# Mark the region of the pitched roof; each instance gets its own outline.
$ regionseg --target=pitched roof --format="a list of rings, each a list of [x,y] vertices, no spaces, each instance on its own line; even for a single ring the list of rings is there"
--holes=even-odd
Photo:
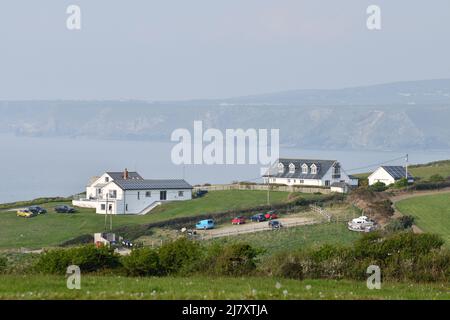
[[[124,172],[105,172],[114,180],[123,180],[124,178],[123,179]],[[136,172],[128,172],[128,175],[129,179],[139,179],[143,180],[143,177],[141,176]]]
[[[113,183],[116,183],[121,189],[126,190],[143,190],[176,189],[192,189],[193,187],[183,179],[173,179],[157,180],[151,179],[153,180],[141,179],[129,179],[125,180],[114,180]]]
[[[395,180],[401,179],[406,177],[406,168],[401,166],[383,166],[380,168],[383,168],[388,174],[392,176],[392,178],[397,179]],[[408,179],[413,179],[413,177],[408,171]]]
[[[270,176],[276,178],[285,178],[308,179],[321,179],[328,171],[337,161],[335,160],[320,160],[304,159],[284,158],[280,158],[276,163],[270,170]],[[308,173],[306,174],[302,173],[302,165],[304,164],[308,165]],[[311,174],[311,168],[314,163],[317,167],[317,174]],[[295,167],[295,172],[290,174],[289,170],[289,165],[292,163]],[[284,168],[283,172],[279,172],[278,166],[279,162],[283,164]],[[264,175],[268,176],[269,174]]]

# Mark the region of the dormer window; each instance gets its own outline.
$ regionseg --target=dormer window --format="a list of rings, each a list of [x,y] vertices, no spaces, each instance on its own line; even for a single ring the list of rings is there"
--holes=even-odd
[[[294,172],[295,174],[295,165],[292,163],[290,163],[289,168],[289,173],[293,174]]]
[[[311,174],[317,174],[317,166],[314,164],[312,164],[311,167]]]
[[[302,167],[302,174],[308,174],[308,165],[307,164],[303,164]]]
[[[279,173],[283,173],[284,171],[284,165],[281,163],[279,163],[278,166],[278,171]]]

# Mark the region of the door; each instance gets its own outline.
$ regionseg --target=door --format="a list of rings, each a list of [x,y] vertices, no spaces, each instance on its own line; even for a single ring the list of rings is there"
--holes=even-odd
[[[160,200],[166,200],[167,198],[167,191],[160,191]]]

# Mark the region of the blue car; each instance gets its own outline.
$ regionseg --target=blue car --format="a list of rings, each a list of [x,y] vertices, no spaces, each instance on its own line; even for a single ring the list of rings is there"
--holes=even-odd
[[[196,225],[196,229],[201,229],[205,230],[207,229],[211,229],[215,227],[215,224],[213,220],[209,219],[205,220],[203,220],[198,222]]]
[[[264,214],[257,214],[253,216],[252,215],[251,220],[253,222],[262,222],[267,220]]]

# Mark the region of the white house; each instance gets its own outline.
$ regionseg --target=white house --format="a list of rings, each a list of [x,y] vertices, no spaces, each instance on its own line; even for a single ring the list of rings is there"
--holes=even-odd
[[[279,158],[263,177],[265,183],[276,184],[282,184],[292,186],[330,187],[336,183],[344,183],[351,187],[358,186],[358,179],[345,173],[338,161],[334,160],[321,160],[301,159]]]
[[[180,179],[150,180],[144,179],[136,172],[129,172],[126,168],[124,172],[106,172],[102,176],[93,178],[86,188],[86,199],[74,200],[72,205],[82,207],[95,208],[97,213],[102,214],[145,214],[149,212],[154,208],[164,202],[169,201],[180,201],[192,199],[192,186],[184,180]]]
[[[377,169],[368,177],[369,185],[372,185],[378,182],[383,182],[386,186],[392,184],[399,180],[408,176],[408,182],[414,182],[414,178],[408,171],[408,175],[406,172],[406,168],[401,166],[382,166]]]

